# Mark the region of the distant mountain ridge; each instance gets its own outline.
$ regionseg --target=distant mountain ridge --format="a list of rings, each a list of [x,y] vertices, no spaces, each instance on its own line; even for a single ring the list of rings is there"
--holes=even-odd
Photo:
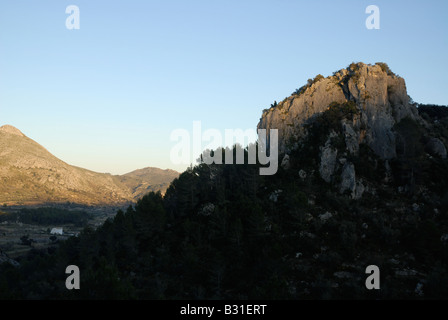
[[[135,201],[149,191],[165,191],[171,181],[180,174],[173,170],[164,170],[156,168],[147,168],[139,170],[139,175],[133,172],[120,176],[116,176],[105,173],[99,173],[67,164],[50,153],[42,146],[25,135],[18,129],[9,125],[0,126],[0,204],[14,205],[21,204],[63,203],[68,202],[87,205],[110,205],[126,203]]]
[[[173,180],[179,176],[179,172],[169,169],[162,169],[151,167],[146,167],[148,168],[139,169],[123,175],[116,176],[122,184],[130,188],[132,194],[135,199],[139,198],[148,193],[152,191],[156,192],[160,190],[163,194],[169,186],[172,180]]]

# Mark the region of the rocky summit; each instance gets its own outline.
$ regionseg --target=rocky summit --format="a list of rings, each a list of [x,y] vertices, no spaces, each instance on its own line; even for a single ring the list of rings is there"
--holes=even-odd
[[[401,125],[409,121],[419,127],[429,129],[433,125],[419,115],[418,106],[407,93],[405,80],[393,73],[385,63],[368,64],[360,63],[353,63],[348,67],[335,72],[329,77],[317,76],[278,104],[271,105],[270,109],[264,110],[258,125],[258,129],[278,129],[279,137],[279,153],[289,160],[289,153],[299,149],[309,135],[310,128],[322,121],[322,114],[326,125],[319,129],[325,136],[319,148],[318,161],[318,168],[321,178],[327,182],[342,180],[340,184],[341,193],[349,189],[353,197],[360,197],[364,191],[362,183],[355,178],[356,168],[347,158],[359,156],[360,147],[367,146],[380,159],[385,161],[386,168],[390,169],[390,160],[395,159],[406,152],[406,139],[400,131]],[[423,137],[426,151],[432,156],[446,158],[446,141],[442,141],[440,137],[431,136],[430,129]],[[337,179],[333,176],[339,171]]]
[[[372,65],[359,63],[350,65],[347,69],[338,70],[333,76],[325,78],[319,75],[276,106],[264,111],[258,125],[259,129],[279,129],[279,143],[281,152],[286,152],[295,146],[287,145],[291,138],[298,138],[304,134],[304,125],[312,121],[316,116],[327,110],[332,102],[341,103],[353,101],[360,113],[353,121],[344,123],[344,134],[350,150],[355,152],[363,141],[372,148],[378,156],[387,160],[396,156],[396,149],[395,136],[393,132],[393,126],[404,118],[409,117],[415,120],[419,118],[416,106],[410,103],[404,79],[396,75],[383,63]]]
[[[74,203],[88,205],[110,205],[135,201],[149,191],[164,191],[168,185],[178,174],[174,171],[168,171],[155,168],[141,169],[149,174],[136,178],[131,175],[115,176],[108,174],[95,172],[69,165],[56,157],[39,144],[26,136],[18,129],[9,125],[5,125],[0,128],[0,204],[13,205],[30,205],[48,203]]]

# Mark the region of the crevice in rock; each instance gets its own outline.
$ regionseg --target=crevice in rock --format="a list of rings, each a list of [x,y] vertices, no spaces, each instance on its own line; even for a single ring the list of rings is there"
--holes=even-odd
[[[348,101],[352,100],[353,97],[352,96],[349,89],[348,84],[350,77],[348,76],[346,76],[342,81],[341,87],[344,95],[347,100]]]

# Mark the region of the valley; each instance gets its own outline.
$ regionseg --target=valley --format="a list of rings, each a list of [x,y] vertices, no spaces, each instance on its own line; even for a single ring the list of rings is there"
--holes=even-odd
[[[61,204],[50,207],[68,212],[85,212],[89,217],[87,221],[82,224],[58,222],[58,221],[42,223],[40,224],[22,222],[20,218],[10,221],[6,220],[5,217],[10,214],[19,214],[23,210],[30,211],[38,209],[47,208],[42,206],[33,207],[27,206],[18,206],[4,207],[0,209],[0,251],[7,255],[9,258],[14,259],[24,255],[33,249],[43,249],[56,248],[59,242],[67,239],[72,236],[77,236],[86,226],[95,229],[100,226],[109,218],[113,218],[119,209],[125,209],[125,207],[109,206],[99,206],[95,207],[91,206]],[[62,229],[63,233],[62,235],[50,233],[53,228]],[[22,237],[27,237],[31,242],[27,244],[22,241]],[[53,235],[56,239],[50,239]]]
[[[414,103],[408,94],[405,80],[392,72],[385,63],[368,64],[353,63],[327,77],[318,75],[285,99],[264,110],[256,129],[279,130],[279,170],[273,175],[259,175],[261,163],[226,164],[200,162],[181,173],[146,168],[121,176],[100,174],[65,164],[11,126],[0,128],[0,203],[4,204],[0,218],[0,244],[2,252],[0,267],[0,299],[120,299],[254,300],[276,299],[291,300],[366,299],[431,299],[448,297],[448,161],[448,115],[446,107]],[[81,290],[67,290],[64,270],[73,264],[82,271]],[[371,266],[381,274],[381,284],[366,286],[366,272]],[[63,235],[50,235],[53,228],[63,229]],[[225,153],[226,149],[218,148],[212,151]],[[248,159],[247,149],[242,159]]]

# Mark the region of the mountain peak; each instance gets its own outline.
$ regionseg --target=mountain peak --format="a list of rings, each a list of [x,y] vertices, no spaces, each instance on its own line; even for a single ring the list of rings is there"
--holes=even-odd
[[[260,129],[278,129],[279,139],[279,151],[283,153],[296,148],[295,144],[291,146],[286,145],[292,140],[297,141],[306,134],[306,125],[313,121],[318,115],[323,113],[333,104],[344,104],[349,102],[353,103],[360,115],[352,125],[358,128],[362,128],[359,138],[360,142],[364,140],[380,158],[389,159],[395,157],[395,138],[393,132],[393,126],[404,118],[409,117],[413,119],[418,119],[417,108],[411,103],[406,89],[405,80],[392,72],[386,63],[379,62],[374,65],[359,62],[350,64],[348,67],[335,72],[332,76],[325,77],[319,74],[313,79],[309,79],[305,85],[295,91],[291,96],[263,111],[258,127]]]
[[[415,159],[424,159],[428,157],[447,158],[447,140],[432,124],[430,116],[423,118],[419,113],[418,105],[408,96],[404,79],[393,73],[385,63],[377,63],[373,65],[361,63],[352,63],[347,68],[339,70],[329,77],[318,75],[281,102],[273,104],[270,109],[265,109],[258,125],[259,129],[278,129],[278,144],[279,154],[283,155],[282,166],[287,169],[293,156],[300,159],[300,155],[312,160],[299,170],[313,172],[318,169],[321,177],[326,183],[330,183],[338,187],[341,194],[348,191],[353,199],[360,199],[368,187],[358,173],[367,171],[378,172],[377,166],[373,164],[368,171],[369,161],[384,163],[382,170],[387,173],[382,177],[383,181],[390,181],[392,176],[399,174],[409,175],[408,188],[414,188],[414,172],[423,165]],[[391,163],[409,168],[408,163],[413,163],[414,167],[408,171],[390,167]]]
[[[25,137],[25,135],[18,129],[13,126],[9,125],[5,125],[1,127],[0,128],[0,132],[2,132],[10,134],[17,135],[23,137]]]

